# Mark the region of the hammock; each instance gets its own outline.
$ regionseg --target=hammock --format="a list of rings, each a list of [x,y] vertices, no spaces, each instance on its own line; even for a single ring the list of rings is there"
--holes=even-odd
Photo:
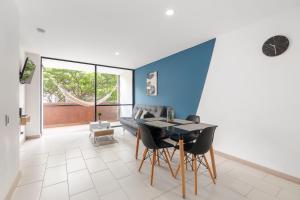
[[[76,97],[66,90],[59,85],[57,85],[57,86],[60,91],[64,96],[67,100],[80,105],[83,106],[94,106],[94,102],[90,102],[84,101]],[[98,100],[97,101],[97,105],[105,102],[110,98],[112,94],[117,88],[117,86],[115,86],[111,92],[107,94],[102,98]]]
[[[86,107],[90,106],[94,106],[94,102],[92,102],[84,101],[76,97],[69,92],[57,83],[55,79],[50,76],[50,78],[53,82],[58,88],[59,90],[63,95],[66,99],[67,100],[80,105],[82,106],[86,106]],[[115,86],[111,92],[107,94],[102,98],[98,100],[97,101],[97,105],[105,102],[110,98],[112,94],[117,88],[117,86]]]

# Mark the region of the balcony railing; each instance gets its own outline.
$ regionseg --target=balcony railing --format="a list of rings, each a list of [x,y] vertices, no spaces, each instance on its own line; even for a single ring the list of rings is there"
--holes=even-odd
[[[86,124],[90,122],[95,120],[95,106],[83,106],[72,103],[44,103],[43,107],[44,119],[44,128],[55,127],[75,125]],[[102,120],[113,122],[119,121],[120,111],[119,106],[97,106],[97,112],[102,112],[101,119]]]

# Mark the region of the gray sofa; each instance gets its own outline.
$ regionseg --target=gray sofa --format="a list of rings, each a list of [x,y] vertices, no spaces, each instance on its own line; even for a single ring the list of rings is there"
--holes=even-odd
[[[153,117],[166,117],[167,109],[169,107],[165,106],[147,105],[138,105],[138,104],[134,106],[132,113],[132,117],[121,117],[120,119],[120,123],[121,123],[123,128],[135,135],[138,128],[138,126],[135,120],[134,121],[134,116],[135,116],[137,111],[141,108],[146,110],[153,115],[155,116]]]

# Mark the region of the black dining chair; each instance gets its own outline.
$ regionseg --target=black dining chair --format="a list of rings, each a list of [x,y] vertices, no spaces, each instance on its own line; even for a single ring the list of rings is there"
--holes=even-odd
[[[195,190],[195,194],[197,194],[197,173],[200,166],[202,165],[206,167],[214,184],[215,184],[215,179],[213,175],[205,154],[209,151],[213,142],[214,134],[216,127],[209,127],[207,128],[206,128],[197,136],[196,141],[192,143],[188,143],[184,145],[185,156],[185,160],[187,160],[190,155],[192,156],[191,160],[193,164],[194,178]],[[177,172],[176,170],[175,177],[176,177],[179,171],[180,167],[180,165],[178,165]],[[178,145],[176,148],[179,149]]]
[[[150,127],[149,125],[149,129],[151,130],[152,135],[155,140],[160,140],[164,139],[169,138],[169,135],[163,130],[159,128],[154,127]],[[147,119],[155,117],[154,115],[148,112],[144,117],[144,119]]]
[[[194,141],[197,137],[199,133],[199,131],[194,131],[196,132],[192,132],[189,134],[184,136],[183,139],[184,143],[189,143]],[[196,115],[190,115],[186,117],[186,120],[191,121],[194,123],[200,123],[200,117]],[[171,138],[171,139],[176,142],[176,145],[178,145],[179,139],[180,139],[178,135],[173,135],[169,137]],[[172,160],[175,153],[177,149],[175,148],[174,148],[170,158]]]
[[[170,170],[172,176],[174,177],[174,174],[171,166],[169,157],[165,149],[169,148],[174,147],[173,145],[162,140],[155,140],[152,134],[150,127],[144,124],[140,123],[138,125],[140,129],[140,136],[143,143],[146,148],[144,149],[142,160],[139,169],[140,172],[144,162],[147,158],[150,158],[151,162],[151,175],[150,184],[153,185],[154,166],[159,159],[159,158],[163,160],[167,163]]]

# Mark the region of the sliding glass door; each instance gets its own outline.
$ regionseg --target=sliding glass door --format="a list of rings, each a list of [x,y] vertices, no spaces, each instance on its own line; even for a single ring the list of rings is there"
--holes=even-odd
[[[123,116],[131,116],[133,102],[132,89],[133,71],[131,70],[77,63],[72,61],[68,62],[59,60],[43,58],[42,60],[43,72],[43,122],[45,128],[50,127],[67,126],[71,125],[84,124],[97,120],[108,121],[112,123],[112,125],[119,125],[119,118]]]
[[[133,100],[132,85],[132,78],[133,74],[131,70],[118,69],[114,68],[110,68],[99,66],[97,66],[96,71],[97,76],[96,77],[97,95],[96,93],[97,100],[96,104],[97,108],[97,116],[102,120],[113,122],[114,125],[118,125],[119,119],[120,117],[131,116]]]
[[[87,65],[50,60],[43,60],[43,112],[44,128],[51,127],[84,124],[94,120],[95,100],[94,90],[95,86],[95,78],[94,73],[95,67],[92,65]]]

